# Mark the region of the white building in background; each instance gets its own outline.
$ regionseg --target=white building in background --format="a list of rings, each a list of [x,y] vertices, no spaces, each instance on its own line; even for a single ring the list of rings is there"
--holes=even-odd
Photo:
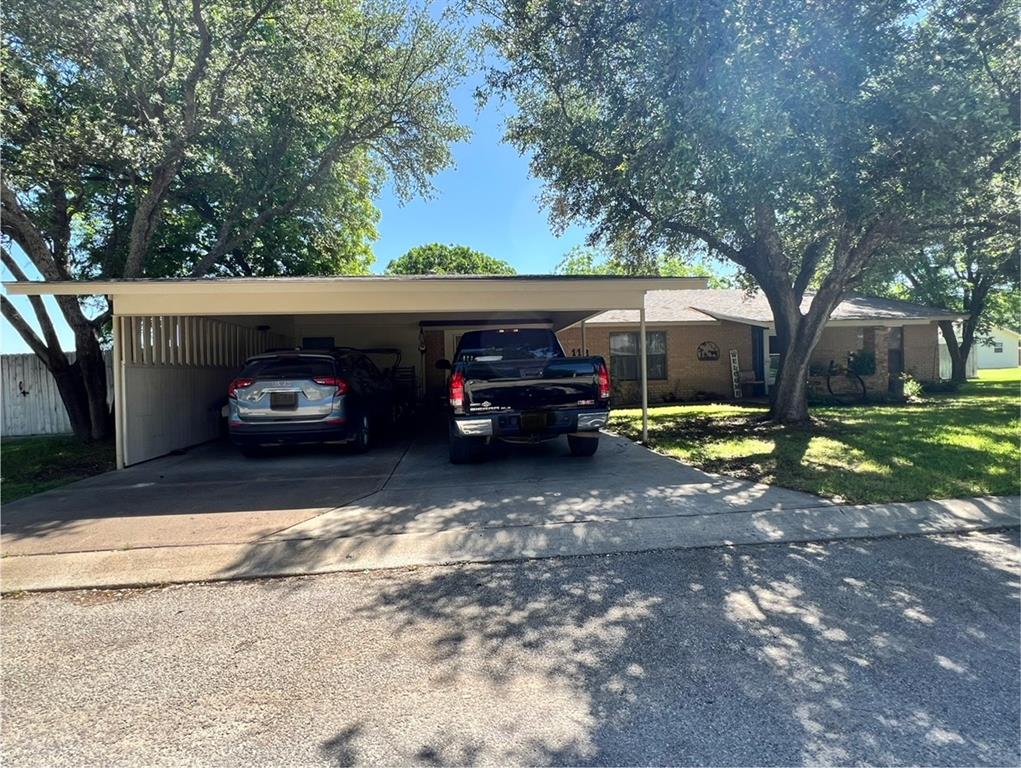
[[[993,328],[985,339],[992,343],[974,345],[966,363],[966,374],[968,378],[975,378],[979,370],[987,369],[1012,368],[1021,366],[1021,333],[1000,328]],[[939,375],[941,379],[949,379],[951,374],[951,359],[944,338],[940,332],[939,341]]]
[[[978,370],[987,369],[1010,368],[1021,366],[1021,333],[1001,328],[993,328],[990,333],[990,344],[976,344],[972,355],[975,359],[975,366]]]

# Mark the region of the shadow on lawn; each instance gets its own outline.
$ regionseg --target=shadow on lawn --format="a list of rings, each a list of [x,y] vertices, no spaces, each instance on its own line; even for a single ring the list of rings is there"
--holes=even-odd
[[[990,494],[1001,495],[1017,494],[1018,387],[1016,382],[981,382],[969,385],[959,394],[929,398],[926,402],[897,405],[823,406],[812,408],[813,423],[807,428],[786,428],[759,420],[762,412],[743,409],[703,415],[696,409],[665,409],[651,418],[650,446],[680,456],[709,471],[842,498],[852,502],[897,501]],[[632,438],[636,425],[624,422],[621,431]]]
[[[423,657],[419,687],[449,706],[437,716],[414,715],[414,736],[391,761],[449,765],[485,763],[574,764],[1018,764],[1018,688],[1017,533],[971,537],[710,550],[426,571],[393,580],[358,610],[360,620],[381,621]],[[351,764],[361,747],[378,756],[386,733],[405,733],[401,722],[385,722],[377,732],[342,731],[340,756],[333,738],[321,750],[341,765]]]

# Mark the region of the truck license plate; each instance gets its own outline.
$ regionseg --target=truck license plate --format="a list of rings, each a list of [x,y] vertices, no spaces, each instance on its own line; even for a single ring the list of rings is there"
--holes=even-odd
[[[534,432],[541,431],[546,428],[548,421],[548,414],[544,412],[539,412],[527,413],[522,413],[521,420],[521,430],[527,432]]]

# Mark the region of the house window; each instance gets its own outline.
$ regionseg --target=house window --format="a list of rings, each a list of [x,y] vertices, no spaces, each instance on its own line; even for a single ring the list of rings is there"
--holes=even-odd
[[[635,332],[610,333],[610,358],[611,376],[617,380],[640,380],[639,355],[639,333]],[[667,379],[666,354],[666,333],[662,331],[646,331],[647,347],[647,375],[650,380]]]
[[[999,341],[994,341],[993,346],[993,352],[999,354],[1003,353],[1004,349],[1003,343]]]
[[[768,342],[768,369],[766,373],[766,381],[768,386],[772,386],[775,384],[779,366],[780,352],[778,339],[776,335],[770,335]]]

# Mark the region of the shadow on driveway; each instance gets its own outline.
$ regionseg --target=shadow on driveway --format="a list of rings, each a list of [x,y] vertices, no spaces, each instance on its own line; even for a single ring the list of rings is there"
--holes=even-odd
[[[2,600],[5,761],[14,764],[103,764],[424,765],[828,765],[833,764],[1018,765],[1019,689],[1018,533],[694,550],[201,585],[135,591],[54,593]]]

